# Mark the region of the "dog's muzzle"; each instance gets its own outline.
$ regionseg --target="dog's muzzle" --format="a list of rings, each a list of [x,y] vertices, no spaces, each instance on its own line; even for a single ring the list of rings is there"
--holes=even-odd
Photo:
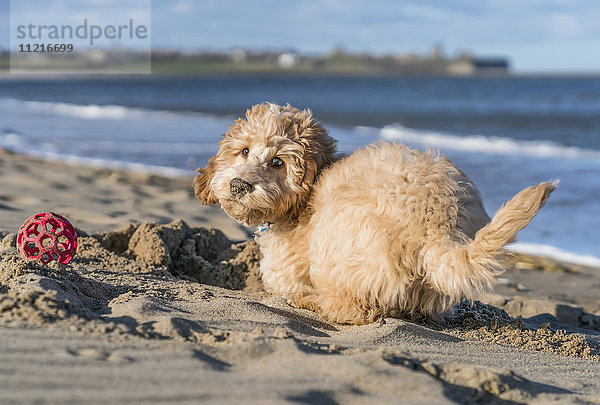
[[[238,198],[242,197],[250,192],[254,190],[254,186],[246,181],[239,178],[235,178],[230,181],[230,190],[233,196]]]

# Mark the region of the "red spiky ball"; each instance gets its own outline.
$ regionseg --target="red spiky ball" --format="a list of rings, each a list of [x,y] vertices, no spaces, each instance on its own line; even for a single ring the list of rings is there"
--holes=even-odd
[[[32,260],[36,260],[44,264],[47,264],[54,260],[64,265],[68,264],[75,255],[77,247],[77,236],[74,228],[68,220],[57,214],[50,212],[45,212],[31,216],[19,229],[17,240],[17,249],[20,257],[25,261]]]

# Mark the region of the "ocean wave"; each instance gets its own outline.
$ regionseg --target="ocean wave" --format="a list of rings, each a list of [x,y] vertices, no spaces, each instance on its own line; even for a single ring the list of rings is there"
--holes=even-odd
[[[583,159],[587,160],[600,161],[600,151],[581,148],[564,146],[551,141],[528,141],[502,137],[488,137],[475,135],[461,136],[430,131],[412,129],[404,127],[398,124],[384,126],[380,131],[381,138],[392,141],[398,140],[408,144],[428,146],[445,150],[454,150],[466,152],[507,155],[523,155],[541,158]]]
[[[58,153],[51,150],[43,150],[32,148],[27,144],[19,134],[11,133],[0,134],[0,148],[5,148],[14,152],[47,160],[75,165],[99,168],[156,174],[167,177],[191,177],[192,171],[163,166],[109,159],[94,158],[67,154]]]
[[[82,119],[95,120],[108,119],[112,120],[135,119],[143,118],[150,115],[171,116],[177,116],[176,112],[161,110],[154,110],[137,107],[130,107],[115,105],[106,105],[92,104],[86,105],[60,102],[38,101],[31,101],[12,99],[0,99],[0,106],[3,108],[9,108],[20,111],[24,110],[35,113],[46,113]]]
[[[578,265],[600,268],[600,258],[592,255],[579,254],[572,252],[550,245],[530,243],[522,243],[520,242],[507,247],[508,250],[518,253],[531,254],[545,257],[556,260]]]
[[[84,154],[89,151],[97,152],[105,152],[109,154],[115,151],[122,151],[126,150],[133,151],[138,154],[151,154],[156,153],[160,154],[166,151],[171,155],[175,154],[188,155],[195,150],[216,151],[218,145],[214,142],[189,142],[143,141],[113,140],[98,140],[65,138],[57,140],[53,142],[40,142],[34,143],[30,141],[25,137],[19,134],[11,132],[0,133],[0,146],[13,150],[26,152],[31,150],[40,149],[52,151],[58,150],[61,144],[67,142],[72,150],[76,150]]]

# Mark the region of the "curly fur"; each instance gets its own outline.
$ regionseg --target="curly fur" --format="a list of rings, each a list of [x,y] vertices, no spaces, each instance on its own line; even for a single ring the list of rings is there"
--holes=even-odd
[[[545,182],[522,191],[498,210],[491,221],[484,209],[477,189],[470,179],[447,159],[434,152],[423,153],[398,143],[378,142],[341,159],[336,156],[335,142],[312,116],[311,111],[261,103],[247,111],[245,119],[238,119],[221,140],[218,152],[194,180],[195,192],[204,204],[218,203],[233,218],[251,226],[272,222],[269,230],[256,238],[264,255],[261,265],[264,284],[269,291],[285,296],[292,305],[316,311],[329,322],[364,324],[386,316],[414,318],[419,316],[436,317],[475,292],[489,289],[493,277],[501,271],[499,260],[502,247],[514,240],[516,233],[530,222],[556,187],[556,183]],[[235,177],[253,185],[252,191],[240,196],[232,192],[230,183]],[[275,157],[283,160],[282,167],[272,164]]]

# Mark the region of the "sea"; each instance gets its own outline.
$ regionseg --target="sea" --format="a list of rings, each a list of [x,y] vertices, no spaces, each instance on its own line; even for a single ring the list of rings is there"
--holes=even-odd
[[[217,149],[217,143],[230,124],[251,105],[266,101],[310,109],[338,141],[338,150],[348,153],[378,140],[401,142],[421,150],[436,148],[462,169],[477,184],[489,215],[521,189],[547,180],[560,180],[560,186],[534,221],[519,234],[519,242],[512,246],[513,250],[543,255],[586,265],[600,266],[600,77],[538,77],[530,76],[486,77],[359,77],[264,75],[49,77],[21,77],[6,75],[0,78],[0,147],[44,158],[87,165],[149,171],[169,176],[192,175],[193,170],[204,165]]]

